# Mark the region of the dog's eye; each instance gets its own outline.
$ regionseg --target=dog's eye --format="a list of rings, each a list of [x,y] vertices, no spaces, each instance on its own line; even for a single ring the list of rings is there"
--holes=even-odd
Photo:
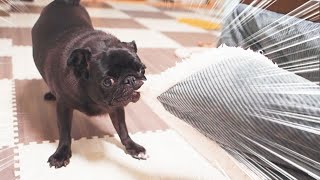
[[[107,78],[102,81],[102,85],[105,87],[109,87],[113,85],[114,81],[114,80],[110,78]]]
[[[145,74],[145,69],[140,69],[140,72],[138,73]]]

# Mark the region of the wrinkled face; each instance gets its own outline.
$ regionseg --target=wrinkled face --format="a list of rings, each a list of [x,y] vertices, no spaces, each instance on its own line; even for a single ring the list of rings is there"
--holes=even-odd
[[[136,53],[122,48],[116,48],[103,53],[99,56],[100,58],[91,61],[89,65],[88,92],[90,97],[96,102],[105,104],[111,106],[124,106],[131,102],[136,102],[140,99],[140,94],[137,90],[143,85],[143,80],[147,80],[144,75],[146,66],[142,64]]]

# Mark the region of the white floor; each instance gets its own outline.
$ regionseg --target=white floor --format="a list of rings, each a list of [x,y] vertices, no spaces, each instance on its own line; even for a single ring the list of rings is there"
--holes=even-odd
[[[143,145],[147,150],[147,152],[150,157],[146,160],[137,160],[126,154],[123,150],[119,142],[118,138],[84,139],[72,142],[73,156],[69,165],[65,168],[58,169],[48,168],[47,159],[55,149],[57,144],[52,143],[34,144],[24,146],[20,146],[19,150],[20,162],[20,178],[29,180],[74,179],[74,178],[86,180],[91,179],[135,179],[139,180],[146,179],[212,179],[221,180],[226,179],[223,174],[200,155],[176,133],[171,130],[159,132],[138,133],[132,136],[135,141]]]

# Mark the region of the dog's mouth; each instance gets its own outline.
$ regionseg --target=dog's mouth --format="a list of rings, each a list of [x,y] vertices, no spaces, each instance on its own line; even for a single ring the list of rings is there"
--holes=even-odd
[[[113,96],[109,103],[110,106],[125,106],[129,104],[131,102],[136,103],[140,98],[140,92],[138,91],[143,84],[144,84],[142,80],[136,80],[135,84],[134,85],[130,84],[126,84],[122,86],[118,87],[118,88],[113,94]]]
[[[125,106],[131,102],[136,103],[140,98],[140,92],[135,90],[134,90],[127,92],[122,94],[122,95],[118,97],[113,99],[109,104],[109,105],[114,106]]]
[[[138,91],[134,91],[132,94],[132,96],[131,101],[135,103],[136,102],[140,99],[140,92]]]

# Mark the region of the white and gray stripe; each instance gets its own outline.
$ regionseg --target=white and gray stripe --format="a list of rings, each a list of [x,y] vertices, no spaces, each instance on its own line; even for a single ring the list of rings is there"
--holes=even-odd
[[[190,124],[204,134],[224,147],[240,153],[245,157],[252,157],[248,160],[253,164],[259,164],[258,168],[272,179],[278,177],[290,179],[303,177],[312,178],[320,178],[320,87],[313,83],[299,76],[277,67],[272,62],[265,59],[258,59],[252,56],[244,54],[243,56],[227,58],[195,73],[176,84],[158,97],[158,99],[168,111]],[[301,171],[298,175],[285,171],[287,168]]]

